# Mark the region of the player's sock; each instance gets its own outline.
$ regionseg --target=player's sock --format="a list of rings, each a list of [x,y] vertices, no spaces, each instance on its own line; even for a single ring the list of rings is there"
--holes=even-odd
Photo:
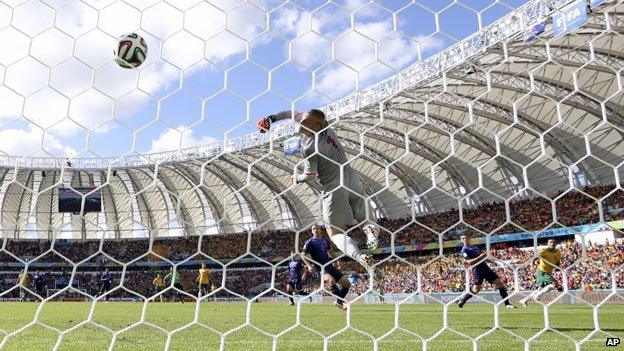
[[[290,296],[288,297],[291,304],[294,304],[294,300],[292,296]]]
[[[336,303],[341,306],[344,304],[345,300],[346,299],[344,299],[347,294],[349,290],[349,288],[342,286],[344,285],[339,284],[335,284],[336,294],[337,296]]]
[[[354,259],[359,262],[359,259],[362,254],[356,245],[354,240],[350,237],[346,235],[342,234],[335,234],[331,236],[331,241],[335,244],[337,248],[346,254]]]
[[[508,294],[507,290],[504,286],[500,288],[499,289],[499,293],[501,297],[504,301],[504,304],[507,305],[511,305],[511,304],[508,298]]]
[[[348,293],[350,287],[346,287],[340,284],[337,285],[339,285],[338,290],[339,291],[338,296],[342,299],[344,299]]]
[[[550,291],[555,289],[555,287],[553,284],[549,284],[537,291],[534,297],[536,299],[549,292]]]
[[[466,292],[462,297],[459,302],[459,305],[463,306],[468,300],[474,296],[471,292]]]
[[[538,288],[538,289],[532,292],[528,295],[527,299],[534,300],[534,301],[537,300],[537,297],[539,293],[543,290],[543,286],[542,288]]]

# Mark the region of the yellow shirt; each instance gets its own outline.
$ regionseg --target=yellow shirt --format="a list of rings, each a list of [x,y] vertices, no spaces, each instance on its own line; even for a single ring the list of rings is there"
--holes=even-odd
[[[547,273],[551,273],[555,267],[553,265],[559,265],[562,255],[560,251],[556,249],[543,248],[538,251],[538,254],[541,259],[538,265],[538,269],[542,271]]]
[[[22,275],[19,275],[18,280],[22,285],[22,286],[27,287],[29,286],[29,276],[26,274]]]
[[[156,277],[153,281],[152,285],[153,284],[155,286],[160,287],[164,286],[164,282],[163,278]]]
[[[199,269],[199,275],[198,279],[200,284],[208,284],[210,279],[211,273],[210,269],[206,268],[204,269]]]

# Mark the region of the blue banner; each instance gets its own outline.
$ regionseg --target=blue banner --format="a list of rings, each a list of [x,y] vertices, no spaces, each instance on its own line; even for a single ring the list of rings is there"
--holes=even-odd
[[[300,137],[297,136],[286,139],[283,144],[284,154],[288,156],[302,152],[301,151],[301,142]]]
[[[524,42],[528,42],[532,40],[541,34],[545,31],[546,23],[545,21],[542,22],[537,24],[529,28],[525,31]]]
[[[558,11],[552,15],[553,23],[553,37],[559,37],[569,33],[574,30],[580,27],[587,22],[588,18],[586,8],[587,4],[584,0],[580,0]]]
[[[591,7],[596,7],[602,4],[603,3],[607,1],[605,0],[591,0]]]

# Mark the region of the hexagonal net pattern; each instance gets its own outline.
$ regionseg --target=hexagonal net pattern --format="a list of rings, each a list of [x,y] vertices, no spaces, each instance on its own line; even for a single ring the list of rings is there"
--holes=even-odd
[[[624,290],[624,164],[624,0],[332,0],[165,0],[0,0],[0,316],[0,349],[239,350],[345,349],[376,350],[602,349],[606,339],[622,337]],[[119,36],[137,32],[148,44],[147,60],[136,69],[121,69],[111,55]]]

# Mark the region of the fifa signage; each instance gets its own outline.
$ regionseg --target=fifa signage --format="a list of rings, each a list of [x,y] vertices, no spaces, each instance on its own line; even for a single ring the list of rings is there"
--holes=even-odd
[[[579,0],[573,4],[560,10],[552,16],[553,22],[553,36],[558,37],[562,36],[580,27],[588,21],[586,8],[587,4],[584,0]]]

